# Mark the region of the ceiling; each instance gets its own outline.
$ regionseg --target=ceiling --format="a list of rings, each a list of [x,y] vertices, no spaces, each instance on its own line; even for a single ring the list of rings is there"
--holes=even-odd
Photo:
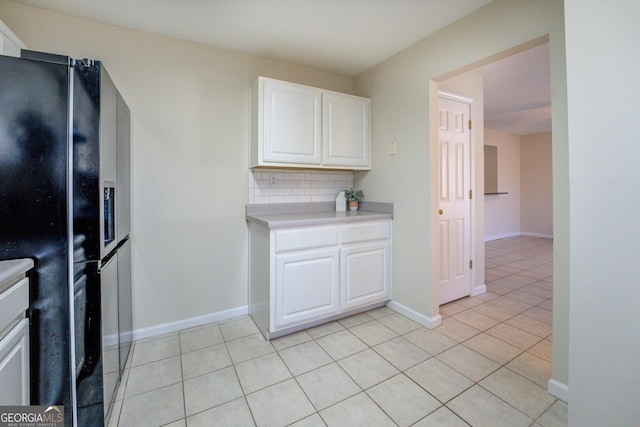
[[[109,24],[201,43],[354,77],[380,63],[431,34],[489,3],[491,0],[215,0],[120,0],[98,1],[76,0],[11,0],[15,2]],[[486,78],[485,99],[485,119],[488,127],[503,129],[516,134],[537,133],[543,126],[545,109],[550,110],[549,104],[543,105],[548,98],[548,52],[546,56],[546,93],[538,91],[545,83],[545,77],[538,73],[545,65],[540,63],[545,54],[537,52],[530,54],[522,54],[482,68]],[[536,126],[533,132],[524,125],[530,119]],[[512,121],[521,122],[516,128]]]
[[[491,2],[491,0],[376,0],[124,0],[95,1],[86,0],[13,0],[16,2],[110,24],[173,37],[334,72],[354,77],[453,22]]]
[[[484,76],[484,106],[485,128],[497,129],[518,135],[524,135],[551,131],[551,96],[549,47],[547,43],[487,65],[478,69]]]

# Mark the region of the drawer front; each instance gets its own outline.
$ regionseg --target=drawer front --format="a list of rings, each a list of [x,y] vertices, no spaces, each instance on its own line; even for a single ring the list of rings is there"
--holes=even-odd
[[[324,226],[322,227],[294,228],[275,231],[275,253],[303,249],[310,249],[331,246],[337,246],[339,242],[338,226]]]
[[[23,278],[0,295],[0,330],[2,330],[6,327],[17,317],[25,312],[29,304],[29,283],[28,278]]]
[[[377,240],[385,240],[391,238],[391,225],[390,221],[373,221],[369,222],[343,225],[340,231],[340,243],[345,244]]]

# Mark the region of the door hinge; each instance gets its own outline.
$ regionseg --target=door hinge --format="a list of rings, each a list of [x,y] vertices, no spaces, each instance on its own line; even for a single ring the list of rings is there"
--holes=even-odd
[[[469,269],[472,269],[473,267],[473,262],[471,259],[469,262]]]
[[[468,123],[468,127],[470,131],[472,128],[472,120],[469,120]]]
[[[472,199],[472,191],[470,188],[469,193],[469,199]]]

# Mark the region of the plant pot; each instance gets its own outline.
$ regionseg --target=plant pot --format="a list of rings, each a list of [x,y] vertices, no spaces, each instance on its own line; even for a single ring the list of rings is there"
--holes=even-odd
[[[359,204],[359,202],[357,201],[350,201],[352,200],[348,201],[348,204],[350,211],[354,211],[358,210]]]

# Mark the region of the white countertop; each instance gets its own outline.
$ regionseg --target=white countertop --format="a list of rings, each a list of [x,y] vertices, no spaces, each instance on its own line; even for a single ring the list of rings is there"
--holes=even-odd
[[[256,222],[271,228],[314,225],[360,221],[391,219],[392,214],[369,211],[359,211],[353,211],[339,212],[335,211],[313,212],[292,213],[247,215],[247,220]]]
[[[4,288],[6,284],[11,281],[15,278],[23,275],[29,270],[34,267],[34,263],[32,259],[20,259],[12,260],[0,261],[0,291]]]
[[[264,205],[247,205],[246,214],[246,220],[258,223],[269,228],[275,228],[352,222],[389,219],[393,219],[393,205],[389,203],[362,202],[360,211],[335,211],[335,203],[311,203]]]

